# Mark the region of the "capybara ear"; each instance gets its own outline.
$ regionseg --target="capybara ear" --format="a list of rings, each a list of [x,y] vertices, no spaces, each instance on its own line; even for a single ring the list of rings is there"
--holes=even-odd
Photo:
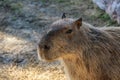
[[[65,16],[66,13],[63,13],[62,15],[62,19],[66,18],[66,14]]]
[[[77,27],[77,29],[81,28],[79,27],[82,26],[82,18],[80,18],[74,22],[74,25],[78,26]]]

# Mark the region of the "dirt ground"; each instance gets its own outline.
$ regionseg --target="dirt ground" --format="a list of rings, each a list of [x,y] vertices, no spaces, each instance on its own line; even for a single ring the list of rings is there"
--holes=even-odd
[[[100,13],[98,12],[102,12],[91,2],[93,1],[83,0],[0,0],[0,80],[67,80],[63,69],[64,69],[63,65],[61,65],[59,61],[55,61],[50,63],[48,62],[39,61],[37,55],[36,47],[41,37],[41,36],[47,28],[47,26],[58,19],[60,19],[63,12],[67,13],[67,17],[73,18],[77,18],[82,17],[84,21],[88,22],[97,27],[98,26],[114,25],[114,22],[110,21],[110,19],[104,12]],[[117,25],[116,22],[115,25]]]

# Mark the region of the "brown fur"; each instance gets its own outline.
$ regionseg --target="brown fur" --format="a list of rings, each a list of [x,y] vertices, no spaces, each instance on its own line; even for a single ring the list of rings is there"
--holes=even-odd
[[[111,28],[96,28],[87,23],[78,21],[80,23],[76,24],[77,21],[76,21],[72,19],[64,18],[66,19],[62,19],[55,22],[50,26],[51,28],[51,30],[43,36],[38,46],[38,51],[39,57],[48,61],[52,61],[56,59],[60,59],[64,64],[66,70],[65,70],[71,80],[120,80],[120,29],[119,27]],[[81,27],[79,24],[82,24]],[[72,32],[70,31],[71,29],[72,31]]]

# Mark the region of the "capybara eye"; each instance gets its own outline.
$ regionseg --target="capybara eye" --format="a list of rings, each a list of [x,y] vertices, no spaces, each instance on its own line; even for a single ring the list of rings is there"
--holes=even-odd
[[[66,31],[66,35],[67,34],[73,33],[71,32],[74,30],[70,29]]]

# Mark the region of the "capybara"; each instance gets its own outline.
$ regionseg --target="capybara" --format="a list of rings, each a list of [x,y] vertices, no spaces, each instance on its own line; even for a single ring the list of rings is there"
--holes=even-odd
[[[65,18],[65,17],[61,19],[56,21],[50,26],[51,30],[44,35],[40,41],[38,47],[38,53],[39,57],[47,61],[51,61],[58,60],[58,59],[63,63],[65,68],[65,72],[68,76],[69,80],[120,80],[120,27],[105,27],[101,28],[95,27],[87,23],[82,21],[82,17],[77,20],[69,18]]]

